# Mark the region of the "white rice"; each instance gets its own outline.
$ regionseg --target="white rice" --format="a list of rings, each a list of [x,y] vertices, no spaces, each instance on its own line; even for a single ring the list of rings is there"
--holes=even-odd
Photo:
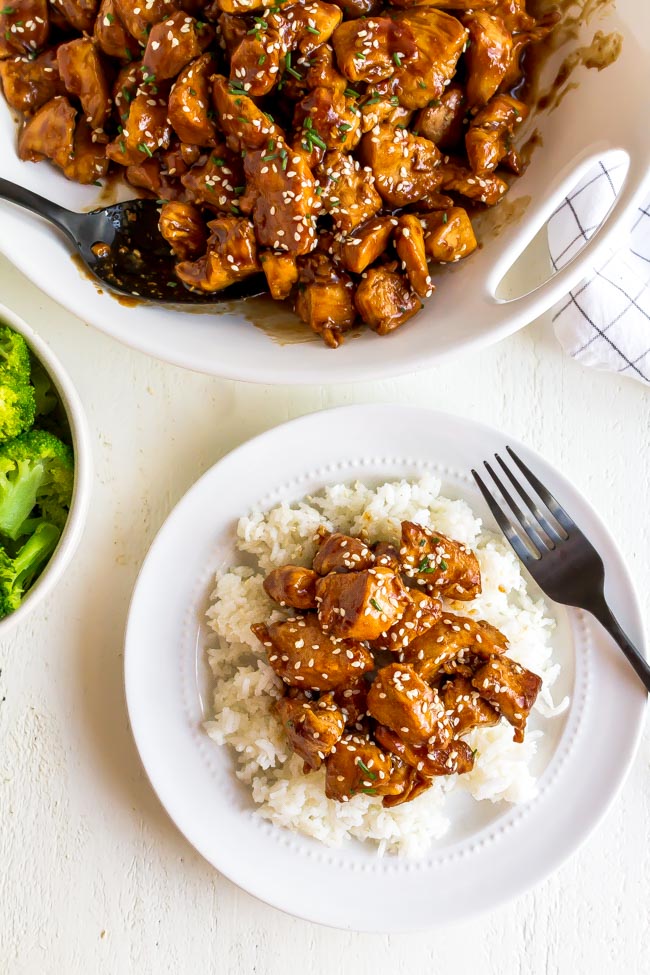
[[[545,603],[530,596],[517,559],[504,539],[484,530],[466,502],[441,497],[439,479],[429,475],[415,482],[396,481],[372,489],[360,483],[335,485],[294,505],[284,503],[267,512],[254,511],[239,520],[238,548],[257,560],[257,568],[240,566],[218,574],[207,619],[219,640],[207,653],[215,679],[214,719],[205,723],[207,733],[215,742],[235,749],[237,776],[249,786],[260,815],[285,828],[296,830],[334,847],[354,837],[375,842],[378,851],[421,857],[450,826],[445,810],[447,794],[453,790],[466,790],[477,800],[525,802],[535,794],[536,784],[530,767],[543,731],[529,731],[523,744],[513,743],[511,727],[503,719],[496,727],[472,730],[465,740],[479,752],[472,773],[437,779],[433,787],[412,802],[385,810],[379,797],[361,795],[344,804],[325,798],[324,769],[304,776],[301,759],[289,752],[283,729],[273,710],[273,700],[283,694],[282,683],[267,662],[265,652],[250,629],[252,623],[283,618],[287,614],[268,598],[261,585],[268,570],[286,563],[310,565],[315,549],[313,535],[319,526],[365,536],[371,543],[380,539],[398,542],[402,519],[417,522],[463,542],[476,551],[481,567],[483,591],[472,603],[448,603],[449,609],[490,621],[508,636],[510,656],[542,677],[544,683],[536,708],[545,719],[564,709],[568,701],[555,708],[549,691],[559,673],[559,665],[553,662],[550,637],[555,622],[547,616]]]

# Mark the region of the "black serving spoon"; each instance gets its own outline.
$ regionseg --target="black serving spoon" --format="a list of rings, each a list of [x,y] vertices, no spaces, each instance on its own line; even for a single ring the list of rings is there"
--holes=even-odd
[[[0,197],[34,212],[55,225],[72,243],[89,271],[112,290],[124,295],[152,302],[175,304],[213,304],[266,294],[267,288],[263,274],[251,276],[216,293],[205,293],[188,289],[174,274],[175,261],[169,246],[160,233],[158,226],[160,202],[152,199],[134,199],[85,213],[70,211],[22,187],[0,178]]]

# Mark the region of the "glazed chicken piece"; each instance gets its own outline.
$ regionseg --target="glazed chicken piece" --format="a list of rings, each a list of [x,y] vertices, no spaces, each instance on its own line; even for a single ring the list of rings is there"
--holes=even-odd
[[[95,133],[83,118],[78,120],[74,131],[73,148],[72,154],[63,169],[65,175],[68,179],[86,185],[96,183],[107,175],[109,163],[105,154],[105,144],[95,141]]]
[[[455,661],[462,658],[469,659],[469,655],[485,658],[505,653],[508,643],[506,637],[494,626],[483,620],[477,620],[445,612],[442,617],[429,629],[405,648],[400,655],[400,659],[414,668],[424,680],[431,680],[447,661]]]
[[[379,669],[368,693],[367,711],[378,723],[386,726],[396,733],[405,743],[416,745],[427,743],[439,747],[445,746],[452,736],[451,727],[445,715],[445,709],[436,691],[427,684],[412,667],[397,662]]]
[[[226,133],[229,146],[235,151],[259,149],[269,144],[269,140],[281,140],[282,132],[256,104],[246,95],[237,89],[233,89],[227,79],[221,75],[215,75],[212,80],[212,93],[215,106],[222,130]]]
[[[216,127],[212,115],[209,83],[209,79],[214,71],[215,63],[211,54],[204,54],[193,61],[181,71],[170,92],[168,113],[170,122],[180,140],[188,144],[204,147],[216,145]]]
[[[434,99],[433,103],[419,112],[414,120],[414,131],[433,142],[439,149],[446,151],[455,148],[462,140],[465,130],[464,121],[467,108],[467,101],[464,90],[459,84],[453,83],[447,86],[439,98]]]
[[[360,730],[361,719],[366,715],[368,687],[365,679],[361,677],[348,685],[342,685],[336,688],[333,692],[335,702],[344,714],[346,727],[352,727]]]
[[[428,269],[423,227],[418,217],[412,214],[406,214],[399,217],[397,227],[394,232],[396,252],[402,263],[402,268],[406,273],[407,277],[414,292],[422,297],[431,295],[434,289]]]
[[[397,95],[389,95],[379,89],[385,87],[381,84],[374,89],[369,88],[366,93],[366,98],[360,106],[361,116],[361,130],[364,134],[371,131],[376,126],[384,123],[393,128],[400,126],[407,126],[411,119],[413,112],[400,105]]]
[[[397,573],[401,572],[401,568],[398,549],[391,543],[383,541],[379,541],[372,547],[372,551],[376,565],[387,566]],[[412,591],[408,594],[412,596]]]
[[[297,138],[300,145],[306,152],[311,152],[314,147],[322,149],[336,149],[342,152],[352,151],[360,140],[360,116],[354,105],[354,101],[335,89],[324,87],[315,87],[295,107],[293,125],[298,134]]]
[[[32,55],[46,46],[49,32],[48,6],[46,0],[11,0],[13,1],[0,7],[0,59],[28,54]]]
[[[294,309],[297,315],[331,348],[336,348],[341,344],[345,332],[355,324],[356,312],[353,300],[353,283],[345,271],[336,265],[323,254],[315,253],[305,260],[300,272],[298,288]]]
[[[320,191],[320,200],[339,231],[344,234],[349,234],[359,225],[374,215],[381,209],[382,201],[377,192],[373,173],[348,154],[335,151],[326,154],[317,172]]]
[[[387,567],[374,567],[366,570],[343,573],[335,572],[319,579],[316,584],[316,593],[319,620],[323,629],[336,637],[368,641],[375,640],[402,616],[408,602],[408,595],[398,575]]]
[[[152,155],[160,148],[167,149],[171,141],[171,128],[167,116],[167,100],[162,98],[154,97],[144,92],[135,96],[129,106],[129,113],[122,132],[107,146],[106,153],[109,159],[123,166],[136,165]]]
[[[496,95],[490,101],[472,120],[466,133],[465,142],[468,159],[472,170],[478,175],[482,176],[493,171],[505,157],[511,157],[509,161],[514,171],[518,173],[520,166],[512,142],[515,126],[521,123],[527,116],[528,110],[524,103],[508,95]]]
[[[241,160],[222,145],[216,145],[207,158],[203,157],[185,174],[181,178],[181,182],[192,202],[203,205],[215,210],[232,214],[239,203],[239,197],[235,188],[243,182],[243,176]]]
[[[153,26],[150,31],[143,59],[144,66],[158,81],[175,77],[186,65],[201,54],[213,40],[214,34],[212,28],[181,11],[177,11],[166,20]]]
[[[380,746],[390,753],[398,757],[407,765],[415,769],[424,779],[455,774],[463,774],[472,770],[474,763],[474,754],[465,741],[457,739],[450,740],[443,746],[425,744],[415,745],[406,743],[400,736],[386,726],[378,725],[375,730],[375,737]]]
[[[309,700],[301,694],[294,697],[285,696],[276,702],[275,708],[284,728],[291,749],[304,760],[304,773],[319,769],[333,748],[343,735],[345,724],[344,714],[335,703],[332,694],[325,695],[316,701]]]
[[[229,14],[247,14],[264,8],[264,4],[263,0],[216,0],[220,9]]]
[[[76,111],[65,97],[57,96],[45,104],[27,121],[19,136],[18,145],[18,154],[20,159],[35,162],[47,158],[62,169],[69,163],[73,150]]]
[[[460,737],[475,727],[488,727],[496,725],[500,719],[500,715],[478,692],[473,686],[470,680],[462,676],[458,676],[446,683],[440,692],[441,698],[446,709],[455,736]]]
[[[503,655],[489,660],[473,676],[472,683],[482,697],[495,706],[498,710],[515,729],[514,740],[519,743],[523,742],[525,728],[530,711],[534,704],[542,685],[542,678]]]
[[[320,576],[325,576],[332,572],[342,572],[357,571],[371,568],[374,564],[374,555],[362,539],[337,532],[322,535],[318,541],[318,550],[313,560],[313,568]]]
[[[299,269],[295,257],[287,253],[277,253],[268,249],[260,254],[260,261],[271,296],[275,300],[283,300],[289,297],[294,286],[297,282],[299,277]]]
[[[244,160],[246,191],[239,201],[240,210],[252,216],[258,241],[262,247],[289,252],[295,256],[309,253],[316,241],[314,221],[315,184],[312,172],[300,153],[289,149],[282,139],[272,139],[265,148],[246,152]]]
[[[409,601],[403,614],[400,619],[374,641],[373,646],[378,648],[399,652],[432,627],[440,618],[442,614],[442,606],[441,601],[415,589],[408,590]]]
[[[196,259],[205,252],[207,244],[207,234],[205,222],[199,210],[193,204],[182,202],[168,202],[162,205],[159,221],[159,228],[162,235],[180,260],[185,261]]]
[[[381,10],[382,6],[381,0],[338,0],[338,4],[344,12],[347,19],[361,18],[376,14]]]
[[[130,185],[146,190],[150,194],[160,200],[177,201],[184,199],[184,194],[176,179],[170,178],[163,174],[160,157],[156,156],[151,158],[144,157],[142,162],[127,166],[124,174],[127,181]]]
[[[206,292],[217,292],[261,269],[256,254],[256,243],[253,225],[247,219],[236,217],[221,217],[208,223],[210,234],[207,244],[207,253],[194,262],[184,261],[176,265],[176,274],[187,287]]]
[[[360,145],[361,161],[371,168],[379,194],[390,207],[403,207],[416,202],[439,187],[441,176],[439,169],[441,154],[434,144],[427,139],[413,135],[410,131],[384,124],[363,136]]]
[[[17,111],[29,114],[36,112],[40,107],[56,96],[65,94],[65,89],[60,79],[56,57],[56,49],[52,49],[31,60],[18,57],[0,61],[0,79],[7,103]]]
[[[324,43],[315,49],[308,59],[308,65],[304,80],[306,86],[310,89],[321,87],[332,89],[339,92],[344,92],[348,86],[348,81],[342,76],[336,67],[333,47],[328,43]]]
[[[492,10],[499,4],[500,0],[392,0],[392,5],[396,7],[405,8],[418,7],[422,6],[435,8],[440,7],[447,10],[462,11],[466,11],[479,9],[484,10]]]
[[[333,34],[332,41],[339,69],[349,81],[373,83],[387,79],[394,75],[400,63],[411,66],[411,62],[417,53],[417,45],[410,26],[400,24],[392,18],[385,15],[364,20],[353,20],[342,23]]]
[[[408,30],[415,41],[416,51],[411,61],[402,59],[396,71],[394,91],[402,105],[410,109],[422,109],[433,99],[441,96],[455,73],[458,61],[465,48],[468,36],[467,30],[455,17],[430,7],[418,6],[417,8],[396,14],[395,21],[399,26]]]
[[[424,245],[428,259],[436,263],[453,263],[472,254],[478,245],[471,222],[466,210],[460,207],[452,207],[444,210],[418,215],[424,229]]]
[[[393,264],[369,268],[360,282],[355,293],[355,304],[362,319],[369,327],[381,335],[394,331],[415,315],[422,307],[422,302],[411,290],[402,275],[396,271],[397,264]]]
[[[478,10],[464,18],[464,23],[469,32],[470,44],[466,52],[467,80],[466,90],[469,106],[473,108],[485,105],[501,86],[509,66],[512,53],[512,35],[507,29],[502,19],[485,11]]]
[[[260,20],[255,23],[261,29],[251,33],[245,30],[236,42],[231,42],[230,83],[233,89],[238,88],[250,97],[258,97],[267,94],[277,83],[280,69],[281,45],[279,32],[267,27],[262,28],[262,24],[267,22]]]
[[[296,39],[298,50],[303,57],[307,57],[321,45],[329,41],[334,32],[341,22],[343,15],[341,8],[338,4],[328,3],[321,0],[312,0],[312,2],[296,4],[291,9],[296,32]]]
[[[98,6],[98,0],[55,0],[50,6],[50,18],[52,25],[67,32],[70,27],[82,34],[92,34]]]
[[[404,572],[409,578],[421,583],[425,583],[428,590],[455,600],[472,600],[481,592],[481,579],[479,563],[474,553],[464,545],[441,534],[414,523],[404,521],[402,527],[400,554]]]
[[[60,77],[69,94],[79,99],[86,120],[92,129],[102,130],[110,114],[111,108],[110,91],[101,60],[95,43],[90,38],[80,38],[58,46],[57,61]]]
[[[285,565],[271,571],[264,580],[263,587],[269,597],[283,606],[288,606],[304,610],[316,608],[316,584],[318,577],[317,573],[311,569],[299,566]]]
[[[390,784],[392,765],[390,758],[373,742],[366,736],[355,734],[346,734],[333,748],[326,760],[326,778],[325,793],[327,798],[345,802],[357,794],[376,795],[384,795],[396,788]],[[403,791],[403,785],[399,785],[398,790]]]
[[[251,628],[267,650],[270,665],[286,684],[306,690],[329,691],[341,685],[348,686],[366,672],[374,668],[374,661],[370,653],[361,643],[351,640],[340,640],[323,632],[314,614],[271,624],[256,624]]]
[[[93,29],[93,37],[97,46],[107,57],[122,60],[126,56],[128,60],[134,60],[140,56],[141,50],[135,38],[127,31],[118,14],[114,0],[102,0]]]
[[[465,166],[457,159],[450,159],[439,166],[440,184],[441,189],[460,193],[469,199],[477,201],[489,206],[494,206],[499,202],[508,189],[508,185],[505,180],[493,174],[488,174],[481,176],[475,175],[472,170]]]
[[[148,0],[144,3],[133,3],[133,0],[114,0],[117,14],[129,33],[144,47],[148,44],[149,34],[154,25],[159,24],[177,12],[177,0]],[[65,2],[74,4],[75,0],[65,0]]]

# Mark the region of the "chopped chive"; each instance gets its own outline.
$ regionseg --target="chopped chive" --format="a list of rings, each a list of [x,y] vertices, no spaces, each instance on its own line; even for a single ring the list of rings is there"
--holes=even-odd
[[[435,567],[431,566],[428,556],[425,556],[421,561],[418,566],[417,571],[424,574],[429,574],[435,572]],[[399,310],[403,313],[406,312],[406,308],[402,308]]]
[[[249,121],[246,117],[242,116],[237,116],[237,120],[243,123],[247,124]]]
[[[444,571],[448,570],[448,565],[445,561],[441,559],[439,563],[440,568]]]
[[[266,60],[266,55],[261,55],[258,59],[258,65],[260,66],[264,64]]]
[[[317,36],[320,36],[321,32],[321,31],[309,25],[307,25],[306,29],[308,32]]]
[[[361,60],[365,60],[366,59],[364,54],[360,52],[355,52],[354,57],[357,59]]]
[[[151,157],[153,154],[148,146],[144,143],[139,143],[137,147],[139,151]]]
[[[448,220],[448,215],[446,212],[443,214],[442,221],[443,224],[447,224]]]
[[[382,606],[378,603],[376,599],[372,598],[370,600],[371,605],[380,613],[384,613],[384,610]]]
[[[196,90],[190,87],[188,90],[189,92],[192,97],[196,97],[197,94]]]
[[[225,165],[225,161],[224,159],[219,157],[211,156],[210,159],[214,166],[221,167]]]
[[[397,52],[393,52],[392,58],[394,62],[398,67],[402,67],[402,61],[400,56]]]
[[[377,777],[377,775],[371,771],[361,759],[362,758],[357,758],[357,764],[361,769],[371,780],[375,780]]]
[[[111,13],[106,13],[105,18],[108,22],[111,26],[114,22],[114,17]]]

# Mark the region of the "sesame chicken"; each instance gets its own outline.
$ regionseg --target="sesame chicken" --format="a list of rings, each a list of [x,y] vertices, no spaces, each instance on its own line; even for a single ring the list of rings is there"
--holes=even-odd
[[[411,522],[402,522],[402,528],[400,552],[403,570],[409,578],[426,585],[428,591],[456,600],[469,600],[475,598],[481,591],[481,578],[479,564],[475,554],[466,546],[441,534]]]
[[[512,143],[515,126],[523,121],[528,113],[527,106],[519,100],[507,95],[496,95],[474,117],[470,123],[465,138],[466,150],[471,169],[478,175],[482,176],[493,171],[506,157],[510,157],[510,166],[515,172],[519,172],[520,165]]]
[[[368,712],[378,723],[387,726],[406,743],[417,745],[426,743],[438,747],[446,745],[452,737],[452,730],[445,713],[445,709],[437,693],[410,666],[398,663],[392,663],[378,671],[369,691],[367,704]]]
[[[334,571],[316,582],[316,596],[319,620],[323,629],[337,637],[369,641],[375,640],[403,615],[408,599],[408,595],[399,577],[388,567],[376,566],[369,569],[344,573]]]
[[[346,727],[358,729],[362,718],[366,715],[368,684],[363,676],[355,680],[337,687],[333,692],[334,700],[344,713]]]
[[[159,222],[161,234],[182,262],[195,259],[205,252],[207,242],[207,237],[205,225],[200,212],[196,206],[190,203],[178,202],[167,202],[162,205]]]
[[[442,612],[442,605],[440,600],[414,589],[408,589],[409,601],[401,618],[372,642],[374,647],[396,652],[400,652],[412,642],[428,630],[440,619]]]
[[[285,731],[290,748],[304,760],[304,772],[319,769],[343,734],[345,726],[345,716],[335,702],[332,693],[320,697],[317,701],[313,701],[300,694],[294,697],[286,696],[276,702],[275,708]]]
[[[472,770],[474,763],[474,755],[467,743],[459,739],[452,739],[441,745],[433,743],[411,744],[403,740],[401,736],[385,726],[377,725],[374,734],[379,745],[391,754],[397,756],[408,766],[416,770],[423,779],[456,774],[463,774]]]
[[[268,596],[282,606],[287,606],[304,610],[316,608],[316,583],[319,575],[312,569],[299,566],[285,565],[272,570],[264,580],[263,587]]]
[[[20,157],[32,161],[50,160],[70,180],[91,185],[114,175],[147,196],[181,207],[160,221],[178,267],[178,286],[215,293],[249,276],[236,294],[266,292],[274,301],[291,301],[287,309],[330,348],[337,348],[353,329],[387,335],[414,317],[434,290],[429,268],[469,257],[479,245],[472,227],[474,208],[458,206],[458,196],[489,207],[498,204],[509,188],[504,174],[519,175],[525,167],[515,143],[529,107],[515,95],[533,91],[520,80],[535,59],[521,57],[525,50],[548,35],[559,19],[553,10],[536,18],[523,0],[300,0],[144,0],[14,0],[0,11],[0,79],[7,103],[24,116],[18,140]],[[207,224],[216,217],[232,221],[234,254]],[[151,261],[151,278],[161,273]]]
[[[445,610],[433,626],[407,645],[400,655],[400,660],[410,665],[426,680],[431,680],[447,662],[465,661],[469,652],[475,658],[484,658],[505,653],[508,645],[507,639],[498,629],[488,622],[467,617],[458,616]]]
[[[215,63],[212,54],[204,54],[194,60],[182,70],[171,88],[168,107],[169,121],[179,138],[185,143],[202,147],[214,146],[217,138],[217,129],[212,115],[209,79],[214,71]]]
[[[357,734],[346,734],[333,748],[326,760],[326,775],[325,794],[327,798],[339,801],[348,801],[357,794],[374,795],[384,795],[392,790],[390,783],[392,764],[390,759],[370,738]]]
[[[479,693],[473,686],[470,680],[463,676],[458,676],[446,683],[440,692],[441,699],[448,713],[454,736],[460,737],[475,727],[487,727],[496,725],[500,719],[500,715]]]
[[[81,38],[60,45],[57,50],[57,63],[60,76],[68,94],[79,99],[84,117],[92,129],[102,129],[108,119],[111,109],[110,92],[103,66],[95,43],[90,38]]]
[[[451,207],[424,214],[419,214],[419,218],[424,228],[424,246],[429,261],[436,263],[452,263],[470,255],[477,248],[477,242],[470,219],[465,209],[460,207]]]
[[[208,238],[206,254],[194,261],[182,261],[176,267],[176,272],[181,281],[189,287],[206,292],[219,291],[240,280],[259,271],[260,267],[256,253],[256,240],[253,226],[247,219],[236,217],[221,217],[209,222],[210,237]]]
[[[520,743],[524,741],[524,732],[529,714],[542,686],[542,678],[502,654],[488,660],[473,676],[472,683],[481,696],[494,706],[514,728],[514,741]]]
[[[268,624],[258,623],[251,628],[266,650],[270,665],[286,684],[303,689],[327,691],[355,680],[375,666],[372,656],[366,647],[358,641],[338,639],[322,630],[314,614],[306,616],[297,616],[285,621]]]
[[[339,572],[358,571],[371,568],[375,562],[374,555],[362,539],[337,532],[320,534],[317,540],[318,548],[313,560],[313,568],[320,576],[325,576],[332,572]]]
[[[394,262],[388,265],[372,267],[364,273],[355,293],[355,304],[362,319],[372,329],[382,336],[400,327],[422,308],[422,301],[412,292],[403,276],[396,271],[397,264]]]

